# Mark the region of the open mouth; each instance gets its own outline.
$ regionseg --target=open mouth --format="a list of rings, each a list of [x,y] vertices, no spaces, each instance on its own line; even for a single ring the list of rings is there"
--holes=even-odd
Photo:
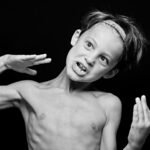
[[[82,63],[78,62],[77,61],[77,66],[82,70],[80,71],[86,72],[87,70],[87,69]]]
[[[82,76],[86,75],[88,70],[87,69],[82,63],[78,62],[76,62],[75,64],[74,62],[73,69],[77,75]]]

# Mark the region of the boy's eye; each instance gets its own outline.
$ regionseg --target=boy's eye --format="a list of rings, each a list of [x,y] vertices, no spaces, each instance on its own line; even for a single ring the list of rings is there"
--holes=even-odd
[[[86,47],[91,49],[91,48],[95,47],[93,45],[90,41],[86,41]]]
[[[108,58],[102,55],[99,57],[99,60],[102,64],[107,65],[109,64],[109,62]]]

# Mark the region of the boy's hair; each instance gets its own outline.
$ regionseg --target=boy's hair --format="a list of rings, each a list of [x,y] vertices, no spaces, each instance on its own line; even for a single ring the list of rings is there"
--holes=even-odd
[[[143,54],[143,50],[145,46],[146,40],[141,32],[133,20],[133,19],[130,18],[126,16],[120,15],[113,15],[108,13],[102,12],[98,10],[93,10],[95,11],[92,11],[85,16],[84,17],[81,21],[81,34],[85,32],[85,31],[89,29],[96,24],[108,20],[110,20],[118,24],[124,31],[126,35],[126,36],[123,42],[124,44],[124,51],[122,57],[118,63],[115,68],[119,69],[119,71],[132,68],[135,65],[139,63]]]

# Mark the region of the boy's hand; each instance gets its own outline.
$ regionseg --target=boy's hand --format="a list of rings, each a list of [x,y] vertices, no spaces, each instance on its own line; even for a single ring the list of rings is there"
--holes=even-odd
[[[134,105],[133,114],[133,118],[131,126],[129,133],[128,138],[130,144],[136,147],[142,147],[142,146],[144,143],[150,132],[150,111],[147,105],[146,98],[144,95],[140,98],[136,98],[136,104]]]
[[[40,55],[6,55],[5,54],[6,58],[4,62],[4,66],[5,65],[7,69],[11,69],[18,72],[23,73],[25,73],[31,75],[36,75],[37,73],[37,71],[33,69],[28,68],[35,65],[43,64],[52,62],[51,61],[51,59],[50,58],[46,58],[47,56],[46,54],[42,54]]]

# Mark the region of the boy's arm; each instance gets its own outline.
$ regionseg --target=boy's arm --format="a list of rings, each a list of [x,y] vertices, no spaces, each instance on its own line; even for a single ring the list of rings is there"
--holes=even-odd
[[[5,86],[0,86],[0,109],[7,108],[13,106],[13,105],[15,101],[15,100],[19,100],[23,98],[21,96],[20,94],[16,88],[17,83],[15,83]]]
[[[116,97],[115,98],[114,96],[109,99],[105,100],[106,104],[105,102],[106,105],[104,105],[106,112],[107,118],[107,122],[104,128],[103,128],[101,140],[100,146],[100,150],[115,150],[117,149],[116,140],[116,136],[118,127],[120,122],[121,114],[121,110],[122,108],[120,100]]]
[[[144,143],[150,132],[150,111],[147,105],[146,98],[145,96],[142,96],[140,100],[140,98],[136,98],[136,104],[134,106],[133,113],[133,117],[131,126],[128,137],[128,143],[126,147],[122,150],[141,150],[144,144]]]

